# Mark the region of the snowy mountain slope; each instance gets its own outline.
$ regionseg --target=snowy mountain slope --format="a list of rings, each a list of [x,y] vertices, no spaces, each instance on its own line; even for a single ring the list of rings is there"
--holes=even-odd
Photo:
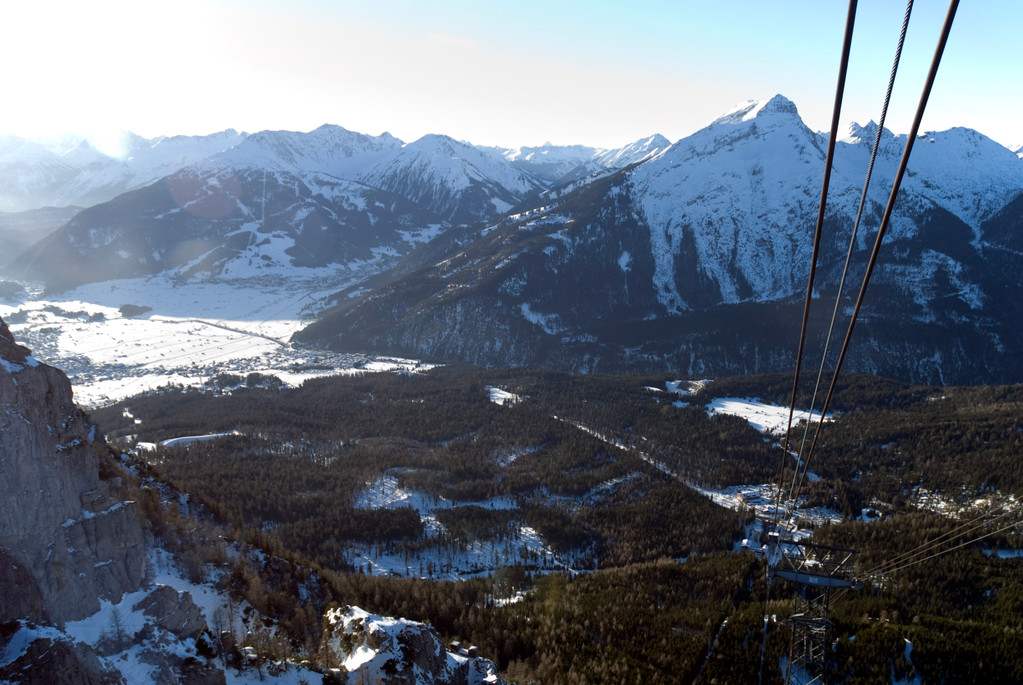
[[[548,143],[538,147],[524,147],[504,149],[492,149],[517,166],[534,174],[552,184],[560,184],[609,169],[620,169],[640,161],[669,147],[671,142],[659,134],[638,140],[621,148],[605,149],[578,145],[558,146]]]
[[[747,373],[785,368],[792,363],[792,345],[784,332],[798,317],[796,304],[805,289],[827,140],[805,127],[792,103],[779,95],[766,103],[747,103],[637,166],[544,196],[544,205],[511,216],[457,244],[422,269],[394,275],[390,283],[370,294],[353,294],[297,338],[348,350],[363,349],[406,355],[462,359],[481,364],[540,364],[576,370],[655,369],[668,365],[695,373]],[[993,264],[976,240],[986,230],[980,220],[997,212],[1004,196],[1023,190],[1019,159],[981,136],[956,131],[934,135],[899,199],[868,302],[872,323],[860,325],[866,340],[852,355],[856,369],[933,382],[1018,376],[1005,351],[1021,344],[1015,322],[995,302],[1021,290],[1010,266]],[[838,281],[868,159],[867,127],[837,147],[816,289],[831,298]],[[899,138],[886,135],[853,261],[852,280],[859,279],[889,188],[884,186],[901,154]],[[993,189],[974,198],[956,189],[983,189],[990,181]],[[822,336],[826,323],[812,321],[811,335]]]
[[[49,207],[21,212],[9,213],[0,211],[0,260],[1,264],[11,257],[22,253],[34,243],[58,229],[70,220],[82,208],[76,207]]]
[[[578,168],[590,162],[598,152],[597,148],[580,145],[556,146],[548,142],[541,146],[512,148],[491,148],[495,152],[500,154],[507,160],[549,182],[554,183],[571,174]]]
[[[814,215],[820,193],[814,189],[824,155],[816,135],[802,124],[794,105],[780,96],[762,105],[753,103],[724,116],[635,170],[631,179],[639,210],[650,228],[650,244],[656,258],[653,283],[666,310],[674,314],[698,305],[682,294],[676,279],[680,260],[693,259],[702,275],[717,285],[723,303],[751,299],[772,300],[795,293],[809,259],[811,244],[799,237],[806,232],[805,218]],[[840,195],[850,189],[837,187]]]
[[[492,662],[469,655],[467,649],[462,653],[447,650],[429,627],[415,622],[382,617],[354,607],[328,610],[324,618],[329,632],[324,649],[334,656],[348,673],[357,674],[358,682],[396,682],[422,684],[479,685],[502,683]]]
[[[186,136],[164,137],[148,140],[130,133],[124,133],[111,143],[98,148],[96,140],[67,136],[43,143],[9,136],[4,137],[0,149],[0,211],[21,211],[47,206],[88,206],[109,200],[125,192],[145,186],[184,167],[198,162],[235,145],[245,138],[245,134],[229,130],[207,136]]]
[[[652,244],[658,259],[654,282],[668,311],[680,311],[692,306],[680,293],[675,278],[679,260],[687,259],[685,246],[692,244],[701,273],[717,285],[723,303],[751,299],[772,300],[798,293],[804,286],[812,245],[808,238],[816,218],[827,139],[804,126],[793,103],[778,95],[767,103],[752,103],[731,112],[636,170],[632,175],[635,197],[650,227]],[[975,132],[957,129],[928,135],[916,144],[891,227],[891,239],[909,238],[919,230],[919,214],[935,206],[945,209],[979,234],[980,224],[1023,190],[1023,164],[1001,146]],[[838,144],[828,200],[828,216],[850,226],[855,213],[877,126],[855,127],[852,137]],[[875,169],[859,245],[866,247],[886,201],[906,139],[886,134]]]
[[[0,211],[19,212],[54,204],[48,200],[79,173],[79,168],[63,159],[40,143],[25,140],[12,136],[4,136],[0,141]]]
[[[7,269],[16,278],[45,282],[50,288],[62,289],[96,281],[146,276],[163,273],[181,278],[244,277],[290,272],[296,268],[354,267],[392,258],[406,251],[441,221],[398,196],[358,184],[321,180],[320,189],[329,188],[329,197],[313,190],[291,172],[222,168],[218,171],[190,168],[108,202],[84,210],[64,227],[36,245]]]
[[[264,131],[253,134],[233,148],[218,154],[209,161],[209,168],[251,168],[286,171],[300,177],[316,174],[325,174],[341,179],[359,179],[369,167],[378,162],[380,158],[400,148],[404,143],[386,133],[375,137],[350,131],[338,126],[324,125],[308,133],[288,131]]]
[[[442,135],[428,135],[395,151],[367,172],[364,179],[369,184],[390,190],[436,213],[451,223],[463,223],[487,219],[504,213],[513,206],[545,188],[541,181],[519,170],[497,155]]]
[[[493,217],[541,190],[543,184],[496,155],[441,136],[429,136],[408,145],[386,134],[374,138],[333,126],[324,126],[308,134],[280,131],[259,133],[147,186],[95,206],[37,245],[11,268],[10,275],[62,289],[91,281],[169,273],[183,278],[258,275],[273,269],[383,267],[454,222],[471,222]]]
[[[616,168],[622,168],[637,163],[658,153],[670,146],[670,141],[663,136],[658,134],[646,138],[640,139],[619,149],[600,151],[595,154],[594,161],[600,166],[607,169]]]
[[[149,140],[127,133],[122,140],[120,154],[110,157],[101,153],[95,161],[83,167],[72,183],[56,197],[55,204],[89,206],[108,200],[124,192],[146,186],[157,180],[219,152],[230,148],[245,139],[246,134],[227,130],[206,136],[185,136],[161,137]],[[92,146],[87,139],[82,145]]]
[[[1023,167],[1016,156],[1001,145],[972,129],[954,128],[946,131],[922,133],[916,142],[902,186],[903,192],[926,198],[954,214],[975,230],[1023,189]],[[877,125],[872,122],[865,127],[852,126],[850,137],[840,143],[837,152],[836,167],[854,179],[863,175],[876,133]],[[876,189],[871,195],[879,202],[885,201],[906,143],[905,135],[895,136],[885,130],[876,169]]]
[[[349,131],[340,127],[325,125],[311,132],[265,131],[252,135],[235,147],[198,165],[202,172],[233,170],[285,171],[309,184],[319,185],[315,178],[329,183],[352,182],[393,193],[448,221],[476,221],[500,213],[543,187],[540,183],[489,152],[444,136],[429,135],[407,144],[386,133],[375,137]]]

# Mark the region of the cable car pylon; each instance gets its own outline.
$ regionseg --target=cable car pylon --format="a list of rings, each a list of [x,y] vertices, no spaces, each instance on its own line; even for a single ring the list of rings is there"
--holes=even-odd
[[[790,629],[789,657],[784,681],[793,685],[809,685],[824,682],[825,664],[830,633],[830,602],[833,590],[862,587],[862,583],[854,579],[850,562],[857,550],[789,539],[781,539],[777,532],[772,532],[769,547],[775,558],[770,560],[769,576],[789,581],[795,585],[793,608],[788,621]]]

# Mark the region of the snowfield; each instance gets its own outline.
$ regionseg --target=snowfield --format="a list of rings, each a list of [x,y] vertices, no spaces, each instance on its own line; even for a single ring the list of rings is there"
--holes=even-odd
[[[308,379],[332,374],[383,371],[417,372],[433,368],[413,360],[339,354],[296,347],[289,342],[291,335],[306,325],[321,307],[324,299],[345,285],[331,280],[325,272],[311,271],[310,277],[297,279],[269,278],[228,281],[179,283],[164,276],[89,284],[56,296],[33,292],[20,301],[0,300],[0,314],[20,341],[32,349],[36,358],[64,370],[71,380],[77,402],[86,408],[107,405],[128,397],[170,385],[200,387],[224,373],[245,378],[254,373],[275,377],[287,386],[296,386]]]
[[[769,405],[754,399],[726,398],[716,398],[708,406],[708,415],[723,414],[737,416],[744,419],[760,432],[773,437],[784,436],[789,415],[789,408],[775,405]],[[811,412],[803,410],[795,410],[792,421],[794,426],[801,421],[820,421],[821,416],[820,412]],[[833,416],[829,414],[825,420],[833,420]]]

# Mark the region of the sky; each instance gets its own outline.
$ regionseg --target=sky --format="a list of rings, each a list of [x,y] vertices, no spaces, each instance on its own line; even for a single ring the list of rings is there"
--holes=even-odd
[[[504,0],[34,0],[0,5],[0,132],[35,137],[67,132],[101,137],[125,129],[146,137],[207,134],[229,128],[251,132],[268,129],[307,131],[327,123],[375,136],[386,131],[408,142],[432,132],[483,145],[583,144],[611,149],[659,132],[673,142],[694,132],[740,103],[782,94],[795,102],[804,121],[814,130],[829,130],[848,4],[839,0],[619,1]],[[1013,148],[1023,145],[1023,96],[1018,85],[1023,63],[1023,1],[987,0],[961,3],[923,124],[924,131],[967,126]],[[906,4],[896,0],[860,0],[841,124],[878,120]],[[899,134],[908,131],[947,8],[942,0],[916,0],[887,126]]]

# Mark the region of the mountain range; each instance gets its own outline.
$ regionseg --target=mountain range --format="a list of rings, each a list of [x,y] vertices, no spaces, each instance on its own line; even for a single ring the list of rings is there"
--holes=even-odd
[[[190,280],[292,275],[318,269],[338,284],[334,304],[295,340],[345,351],[369,351],[493,365],[537,365],[581,371],[638,371],[672,369],[691,374],[753,373],[792,369],[828,137],[806,127],[792,102],[779,95],[766,102],[746,103],[675,144],[655,135],[615,151],[576,146],[504,149],[482,148],[435,134],[407,144],[387,134],[374,137],[327,125],[311,132],[224,133],[204,139],[162,138],[119,163],[130,172],[99,174],[96,187],[86,188],[87,164],[61,186],[50,157],[5,140],[0,168],[19,199],[4,208],[24,209],[54,202],[87,202],[115,174],[126,191],[83,210],[5,267],[7,277],[41,281],[56,291],[99,280],[167,274]],[[916,142],[847,367],[929,384],[1023,381],[1014,359],[1023,349],[1019,223],[1023,206],[1023,163],[1018,154],[967,128],[923,134]],[[811,348],[822,348],[877,127],[853,125],[837,145],[815,291],[819,303],[811,323]],[[849,289],[858,285],[906,138],[883,130],[860,231],[852,245],[850,282],[839,309],[849,307]],[[47,162],[17,167],[31,152]],[[165,162],[171,158],[187,161],[170,174]]]

